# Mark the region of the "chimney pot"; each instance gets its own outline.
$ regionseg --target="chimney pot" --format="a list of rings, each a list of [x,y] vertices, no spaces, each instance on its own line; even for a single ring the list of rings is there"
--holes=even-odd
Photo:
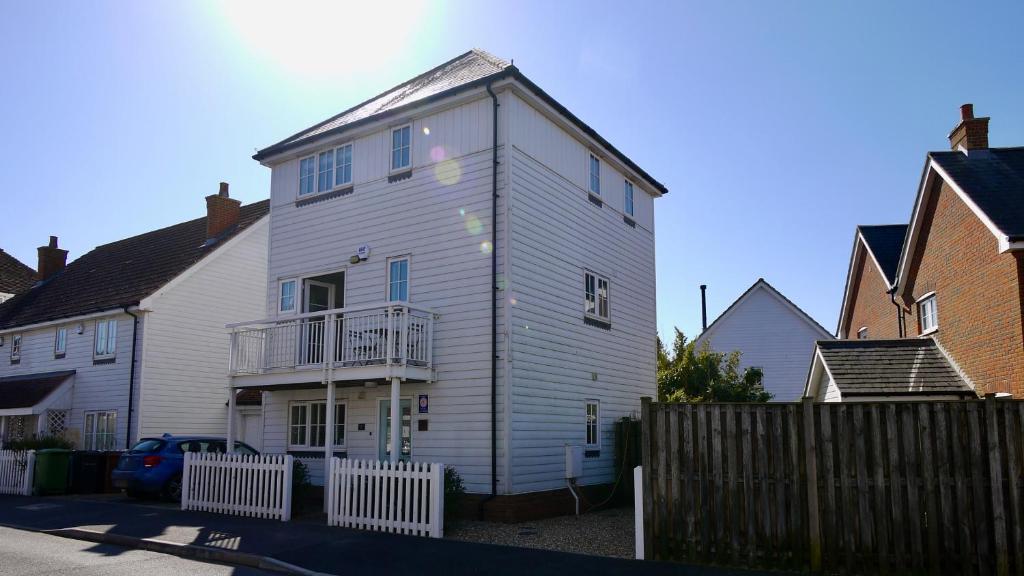
[[[37,276],[40,281],[44,281],[48,279],[65,268],[66,264],[68,251],[58,248],[58,236],[50,236],[48,245],[37,247],[38,257]]]
[[[229,197],[228,192],[228,183],[221,181],[218,193],[206,197],[207,209],[207,240],[215,239],[228,230],[237,225],[240,217],[240,201]]]
[[[985,149],[989,148],[988,135],[989,117],[974,118],[973,104],[967,103],[960,106],[960,122],[949,134],[950,145],[952,150],[962,150],[967,151]]]

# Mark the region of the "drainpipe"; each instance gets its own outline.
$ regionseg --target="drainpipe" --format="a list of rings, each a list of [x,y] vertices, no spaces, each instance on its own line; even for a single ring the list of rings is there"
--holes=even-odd
[[[498,155],[498,109],[500,105],[497,97],[492,88],[492,82],[487,82],[486,89],[492,100],[492,133],[493,137],[492,152],[491,261],[492,288],[491,301],[491,487],[490,494],[480,502],[478,513],[482,520],[486,504],[497,496],[497,352],[497,293],[499,289],[497,273],[497,257],[496,244],[497,236],[498,168],[499,164]]]
[[[898,333],[899,338],[905,337],[905,319],[902,307],[900,305],[895,298],[895,293],[896,289],[894,286],[889,292],[891,301],[896,308]]]
[[[137,344],[137,332],[139,317],[130,311],[126,305],[124,312],[133,318],[132,345],[131,357],[129,371],[129,383],[128,410],[126,426],[126,450],[131,448],[131,442],[134,402],[135,368]]]

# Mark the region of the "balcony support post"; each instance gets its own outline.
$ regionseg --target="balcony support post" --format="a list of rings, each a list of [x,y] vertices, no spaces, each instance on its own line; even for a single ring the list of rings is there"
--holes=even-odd
[[[391,402],[390,407],[391,417],[390,428],[391,440],[390,461],[393,465],[400,460],[401,450],[401,421],[400,398],[400,385],[401,379],[398,377],[391,377]]]
[[[228,391],[228,410],[226,439],[227,451],[230,454],[234,453],[236,404],[236,390],[229,382]]]

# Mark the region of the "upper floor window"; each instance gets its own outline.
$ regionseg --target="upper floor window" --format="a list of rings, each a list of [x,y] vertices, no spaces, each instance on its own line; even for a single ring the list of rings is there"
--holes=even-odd
[[[18,334],[11,337],[11,353],[10,358],[11,362],[16,362],[20,361],[21,350],[22,346],[22,335]]]
[[[300,160],[300,169],[299,195],[314,193],[314,184],[316,169],[316,157],[312,156]]]
[[[396,258],[389,260],[388,266],[388,301],[408,301],[409,277],[409,258]]]
[[[866,327],[862,327],[858,330],[857,335],[857,339],[861,340],[868,339],[868,328]]]
[[[352,144],[347,145],[336,148],[334,152],[335,178],[335,186],[340,186],[347,185],[352,183]]]
[[[587,400],[585,405],[586,413],[585,428],[586,448],[591,449],[600,449],[600,404],[598,400]]]
[[[318,173],[317,192],[323,192],[331,190],[334,186],[334,150],[329,150],[318,155]]]
[[[296,308],[296,281],[295,279],[281,281],[279,285],[279,312],[294,312]]]
[[[66,354],[67,336],[67,327],[61,326],[56,328],[55,335],[55,340],[54,351],[55,357],[62,357]]]
[[[938,329],[936,295],[932,293],[927,295],[918,301],[918,313],[920,325],[920,334],[926,334]]]
[[[391,170],[396,171],[405,169],[411,167],[411,125],[406,125],[392,130],[392,141]]]
[[[116,350],[117,319],[105,319],[96,321],[95,348],[95,358],[111,358],[115,356]]]
[[[634,216],[634,189],[633,184],[627,180],[624,183],[624,210],[627,215]]]
[[[605,278],[588,271],[585,274],[585,314],[599,318],[603,320],[608,320],[610,315],[609,306],[609,281]]]
[[[589,159],[589,188],[590,192],[596,195],[600,195],[600,161],[594,154],[590,154]]]

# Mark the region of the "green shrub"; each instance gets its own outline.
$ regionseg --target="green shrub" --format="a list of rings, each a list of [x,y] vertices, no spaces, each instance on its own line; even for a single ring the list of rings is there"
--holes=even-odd
[[[455,517],[466,493],[464,482],[454,466],[446,466],[444,472],[444,510],[446,520]]]
[[[73,449],[73,443],[62,437],[56,436],[42,436],[18,440],[13,440],[5,443],[4,448],[8,450],[18,451],[29,450],[36,450],[56,448],[61,449]]]

